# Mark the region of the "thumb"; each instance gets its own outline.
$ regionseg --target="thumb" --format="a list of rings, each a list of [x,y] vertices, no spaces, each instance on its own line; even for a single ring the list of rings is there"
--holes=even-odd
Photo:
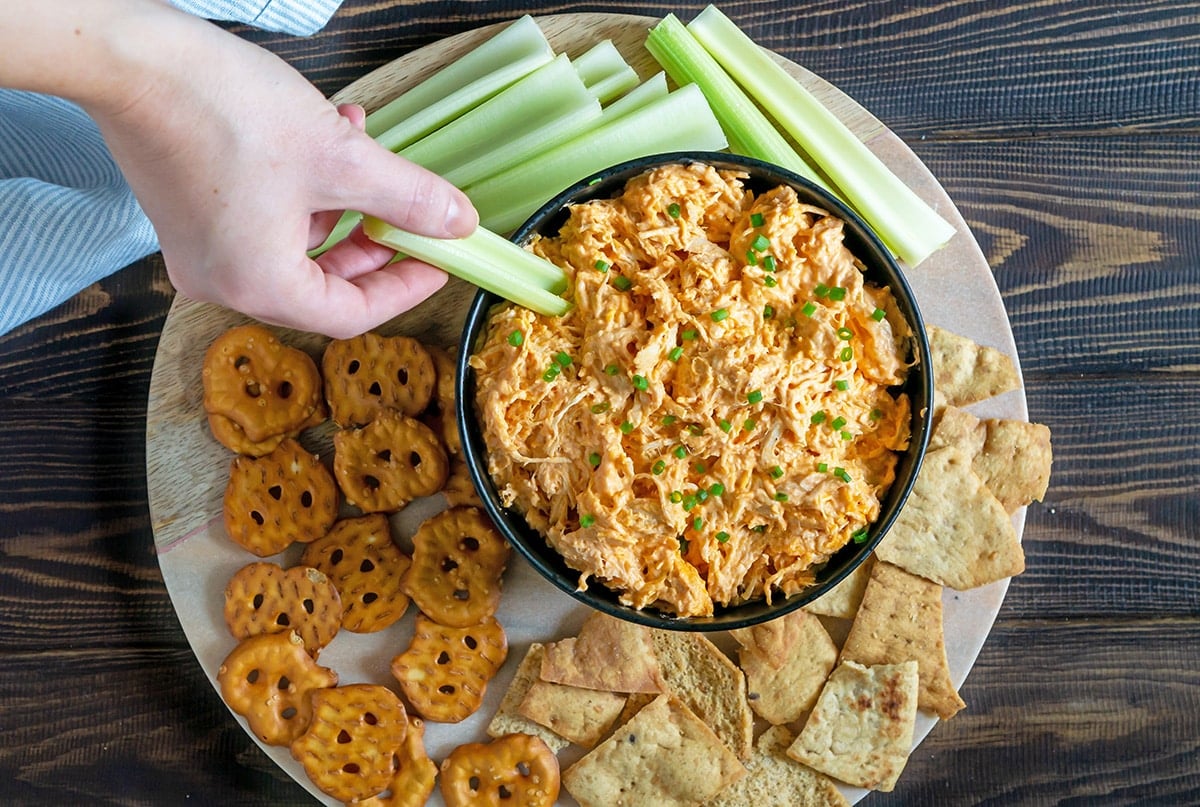
[[[462,237],[470,234],[478,224],[478,215],[468,198],[459,189],[435,174],[387,150],[360,130],[349,131],[348,170],[338,175],[332,189],[334,199],[331,208],[355,210],[374,216],[406,231],[437,238]]]

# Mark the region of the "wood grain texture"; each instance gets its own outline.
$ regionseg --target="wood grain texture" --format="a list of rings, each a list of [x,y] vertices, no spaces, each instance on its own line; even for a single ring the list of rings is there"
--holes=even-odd
[[[1046,502],[1030,508],[1025,535],[1029,570],[1012,583],[1002,613],[963,691],[968,708],[933,732],[910,761],[895,793],[868,797],[866,805],[1200,804],[1199,718],[1200,604],[1200,232],[1196,154],[1200,152],[1200,17],[1187,3],[1072,0],[937,3],[930,0],[818,0],[798,5],[740,0],[721,7],[761,42],[839,86],[901,135],[947,188],[982,246],[1006,302],[1022,360],[1031,415],[1054,430],[1055,466]],[[160,261],[153,257],[89,289],[55,311],[0,339],[0,408],[6,424],[0,446],[0,801],[7,804],[288,805],[309,802],[241,733],[194,662],[157,571],[146,501],[144,427],[150,368],[172,294]],[[596,10],[589,4],[534,5],[496,0],[468,3],[349,0],[326,31],[304,41],[237,29],[292,62],[329,94],[379,66],[433,40],[519,15]],[[688,17],[704,3],[668,7],[617,2],[605,11]]]

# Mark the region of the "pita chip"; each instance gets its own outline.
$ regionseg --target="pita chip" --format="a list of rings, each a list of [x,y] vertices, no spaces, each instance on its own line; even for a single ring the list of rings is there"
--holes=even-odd
[[[513,679],[505,693],[497,710],[487,727],[487,732],[490,737],[497,738],[513,733],[525,733],[540,738],[556,753],[568,746],[568,741],[542,725],[523,716],[519,712],[520,706],[529,690],[538,679],[544,653],[544,645],[533,642],[517,669]]]
[[[605,735],[623,709],[627,697],[616,693],[576,687],[538,680],[532,683],[518,709],[519,714],[549,729],[558,735],[585,748],[591,748]]]
[[[933,362],[934,386],[944,397],[947,404],[958,406],[973,403],[1019,388],[1020,381],[1015,364],[1008,355],[994,348],[979,345],[968,338],[929,324],[927,330]]]
[[[818,615],[852,620],[858,608],[870,576],[870,570],[874,560],[873,554],[865,560],[835,586],[817,599],[803,607],[805,611]]]
[[[771,724],[778,725],[794,721],[813,707],[824,683],[837,662],[838,648],[816,615],[798,609],[782,617],[755,627],[731,631],[739,645],[739,663],[746,677],[747,699],[752,710]]]
[[[1024,555],[1009,514],[972,469],[970,457],[956,447],[943,447],[927,454],[911,494],[889,532],[876,548],[875,557],[933,581],[958,590],[970,589],[1012,576],[1024,570]]]
[[[875,566],[861,605],[842,650],[841,661],[853,661],[866,666],[916,661],[918,665],[918,708],[936,714],[942,719],[949,719],[965,706],[951,680],[945,650],[943,625],[942,586],[887,563],[879,562]]]
[[[827,775],[852,785],[883,791],[892,790],[907,761],[912,746],[917,705],[918,672],[916,662],[868,667],[848,661],[840,664],[831,675],[802,730],[787,751],[788,756]]]
[[[607,739],[562,773],[563,787],[584,807],[697,807],[746,774],[745,768],[709,727],[677,699],[669,695],[660,695]]]
[[[620,693],[663,692],[664,687],[659,665],[651,640],[649,628],[612,617],[597,611],[586,619],[577,636],[547,644],[540,672],[541,680],[584,688]]]
[[[957,446],[972,458],[972,467],[1009,513],[1036,500],[1041,502],[1048,487],[1052,460],[1051,433],[1045,425],[1010,419],[980,419],[960,408],[947,405],[940,414],[930,439],[930,447]]]
[[[785,751],[794,740],[795,734],[785,726],[771,726],[756,741],[754,753],[746,765],[747,775],[726,788],[713,799],[705,803],[705,807],[849,807],[849,802],[830,778],[788,757]]]

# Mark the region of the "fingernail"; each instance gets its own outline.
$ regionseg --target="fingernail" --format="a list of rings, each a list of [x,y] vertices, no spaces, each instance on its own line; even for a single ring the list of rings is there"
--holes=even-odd
[[[445,227],[448,234],[454,237],[464,237],[474,231],[478,224],[478,214],[465,195],[460,192],[456,192],[451,196],[446,218]]]

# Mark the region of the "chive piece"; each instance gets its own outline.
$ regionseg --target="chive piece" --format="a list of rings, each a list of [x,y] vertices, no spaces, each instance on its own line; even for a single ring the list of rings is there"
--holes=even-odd
[[[644,376],[636,374],[632,377],[632,383],[635,388],[641,391],[646,391],[649,387],[649,382]]]
[[[709,315],[714,322],[719,322],[724,320],[729,317],[729,312],[727,308],[721,308],[714,311]]]
[[[842,439],[847,441],[852,440],[854,436],[849,430],[844,430],[839,433]]]
[[[853,359],[854,353],[852,347],[848,346],[842,349],[839,355],[840,360],[848,362]]]
[[[693,495],[685,495],[682,500],[681,504],[685,512],[694,509],[698,503],[697,498]]]
[[[693,329],[685,329],[681,334],[681,338],[685,341],[689,341],[697,339],[698,334],[697,330]]]
[[[818,283],[815,288],[814,291],[817,297],[822,298],[829,296],[829,287],[822,283]]]
[[[832,429],[836,430],[840,430],[845,426],[847,422],[845,418],[839,416],[832,421],[830,425]]]
[[[849,483],[851,481],[851,477],[845,469],[841,467],[836,467],[833,472],[835,476],[836,476],[845,483]]]
[[[622,434],[627,435],[631,433],[634,429],[634,425],[628,421],[623,421],[620,425],[620,430]]]
[[[747,250],[746,255],[746,263],[752,266],[758,264],[758,258],[757,254],[752,250]]]
[[[668,357],[670,361],[675,362],[679,361],[683,354],[683,347],[677,346],[669,352]]]
[[[845,341],[851,340],[853,336],[853,331],[847,327],[842,326],[837,330],[837,334],[840,340]]]
[[[542,376],[542,379],[547,382],[552,382],[559,376],[559,369],[557,365],[553,365],[545,371]]]
[[[671,203],[667,209],[668,214],[671,218],[678,219],[681,214],[681,209],[679,203]]]
[[[661,420],[661,424],[664,426],[668,426],[672,425],[677,421],[677,417],[673,415],[664,415]]]
[[[731,432],[732,428],[731,422],[725,419],[719,419],[719,427],[726,433]]]
[[[885,318],[886,314],[885,310],[877,307],[871,315],[871,319],[877,322],[881,321]]]
[[[698,502],[702,503],[706,501],[709,497],[707,490],[699,489],[696,495]]]
[[[669,500],[673,503],[680,503],[683,498],[683,494],[677,490],[673,490],[669,495]]]
[[[767,255],[762,259],[762,264],[765,271],[770,272],[776,272],[776,259],[771,255]]]
[[[591,527],[595,522],[595,516],[591,514],[584,514],[580,519],[580,528],[586,528]]]
[[[821,473],[826,473],[828,470],[828,464],[824,462],[817,463],[817,471]]]
[[[882,418],[883,414],[881,410],[877,408],[874,408],[870,411],[869,416],[872,421],[876,421]]]
[[[764,234],[759,234],[751,244],[751,248],[760,253],[767,249],[771,245],[769,240]]]
[[[841,301],[845,299],[847,291],[844,287],[834,287],[829,290],[829,299],[835,301]]]
[[[600,272],[603,273],[607,272],[610,266],[610,264],[602,259],[598,259],[594,264],[594,268]]]
[[[609,410],[611,406],[610,402],[605,401],[600,403],[594,404],[591,408],[591,412],[594,414],[601,414]]]
[[[693,469],[697,474],[701,474],[705,473],[706,469],[705,465],[701,462],[697,462],[693,465]]]
[[[632,282],[629,278],[619,275],[613,278],[613,284],[619,291],[628,291],[632,286]]]
[[[805,316],[811,318],[815,314],[817,307],[812,301],[808,301],[801,309],[801,313]]]
[[[762,227],[765,222],[764,216],[760,213],[756,213],[751,214],[750,222],[753,227]]]
[[[856,531],[851,535],[851,539],[857,544],[863,543],[867,540],[869,533],[868,528],[864,527]]]
[[[763,319],[771,319],[774,314],[774,308],[770,305],[765,305],[763,311]]]
[[[691,434],[695,436],[699,436],[703,435],[704,431],[703,427],[702,427],[697,424],[692,424],[688,426],[688,430]]]
[[[523,344],[524,340],[524,336],[522,330],[514,330],[508,335],[507,340],[510,345],[517,347]]]
[[[602,459],[601,455],[597,452],[591,452],[588,457],[588,462],[590,466],[594,468],[598,467]]]
[[[810,422],[814,425],[818,425],[823,422],[827,419],[827,415],[824,410],[820,410],[810,418]]]
[[[719,543],[725,543],[729,541],[731,536],[727,531],[721,531],[716,534],[716,538]]]
[[[666,465],[663,460],[657,460],[653,465],[651,470],[654,475],[661,475],[665,471]]]
[[[747,396],[747,401],[751,404],[755,404],[760,403],[763,399],[763,394],[760,390],[755,390],[750,392]]]
[[[679,541],[680,550],[681,554],[686,554],[688,550],[689,546],[689,542],[684,538],[680,536]]]
[[[692,527],[696,531],[700,531],[702,528],[704,523],[703,518],[698,516],[699,517],[694,518]]]
[[[835,388],[840,391],[847,391],[849,387],[849,381],[842,379],[835,381]]]
[[[672,453],[676,458],[680,459],[684,459],[687,455],[687,451],[684,446],[680,445],[675,448]]]
[[[776,465],[769,471],[771,478],[778,479],[784,475],[784,471],[780,465]]]
[[[723,495],[725,488],[722,483],[717,482],[711,485],[708,490],[709,494],[715,497]]]
[[[767,525],[758,525],[752,528],[753,531],[759,533],[765,533],[767,530]]]
[[[572,364],[572,359],[566,352],[558,352],[555,357],[555,362],[564,369]]]
[[[744,431],[752,431],[756,425],[756,421],[752,418],[747,418],[744,422],[742,427]]]
[[[786,502],[788,499],[788,495],[782,491],[774,493],[774,500],[781,502]]]
[[[615,364],[608,364],[604,369],[605,374],[612,376],[616,375],[619,371],[619,367]]]
[[[777,285],[777,281],[775,277],[771,276],[766,276],[764,279],[764,285],[769,288],[773,288]]]

